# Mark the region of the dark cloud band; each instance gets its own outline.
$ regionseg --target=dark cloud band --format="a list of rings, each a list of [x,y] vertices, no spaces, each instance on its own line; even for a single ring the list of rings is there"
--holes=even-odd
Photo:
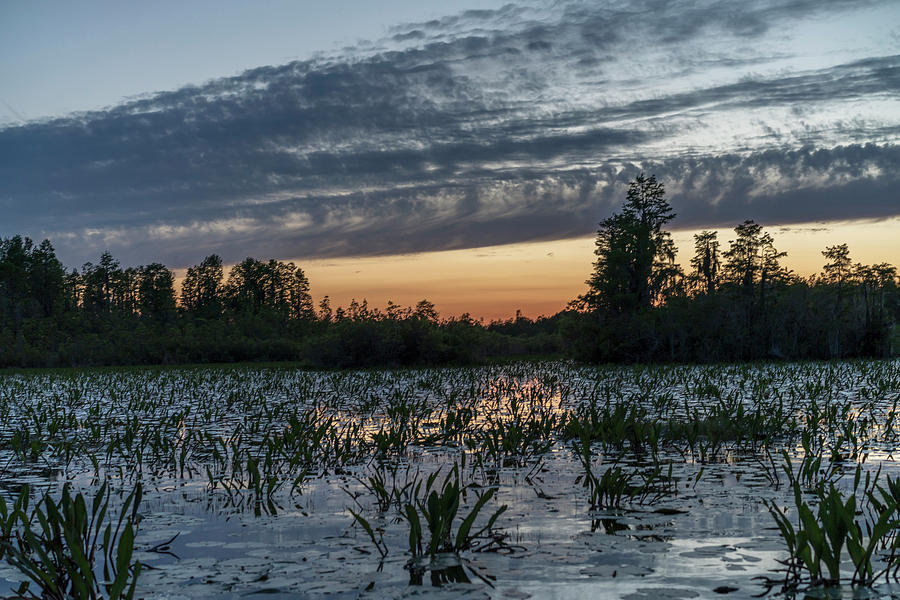
[[[900,82],[900,55],[889,54],[801,71],[755,74],[751,69],[782,61],[784,56],[747,52],[743,41],[762,38],[781,21],[873,3],[709,3],[698,11],[647,1],[625,5],[562,4],[550,12],[511,4],[497,11],[475,11],[398,30],[376,51],[254,69],[238,76],[150,96],[105,110],[0,129],[0,235],[52,236],[67,261],[84,260],[109,247],[126,261],[163,260],[174,266],[191,264],[213,249],[231,260],[251,254],[286,257],[379,254],[467,247],[586,234],[620,201],[627,181],[640,170],[654,173],[667,184],[681,226],[722,225],[749,218],[771,223],[886,216],[900,213],[896,191],[900,170],[900,116],[895,110],[875,119],[818,118],[847,106],[878,102],[896,106]],[[660,80],[622,75],[627,52],[668,52]],[[705,141],[718,124],[754,121],[755,138],[739,142]],[[703,49],[711,33],[733,44],[714,55]],[[635,37],[655,35],[653,48],[634,47]],[[790,111],[792,122],[766,117],[770,111]],[[742,78],[722,76],[727,69],[749,69]],[[650,13],[656,17],[626,26]]]

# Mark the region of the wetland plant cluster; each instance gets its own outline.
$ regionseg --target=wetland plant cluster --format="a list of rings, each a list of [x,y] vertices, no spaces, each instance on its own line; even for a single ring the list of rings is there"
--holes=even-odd
[[[900,392],[900,362],[875,361],[695,367],[581,367],[567,362],[517,363],[496,367],[331,373],[268,368],[103,370],[78,372],[39,372],[5,376],[0,385],[0,553],[17,577],[18,595],[33,597],[149,597],[166,569],[152,563],[170,547],[178,531],[164,544],[141,541],[142,528],[158,516],[148,505],[176,510],[183,498],[197,499],[205,512],[275,522],[283,518],[312,519],[323,504],[336,503],[357,562],[388,572],[406,571],[409,584],[458,585],[487,589],[507,585],[500,561],[530,556],[540,542],[516,531],[535,517],[518,506],[524,489],[548,505],[569,507],[565,517],[550,509],[540,518],[585,521],[593,543],[655,540],[669,549],[692,510],[712,505],[711,482],[742,476],[751,495],[745,501],[764,514],[777,563],[757,572],[751,592],[787,593],[845,585],[868,587],[897,578],[900,519],[900,489],[891,454],[900,439],[896,418]],[[635,526],[635,519],[659,519],[666,533]],[[267,574],[242,590],[266,589]],[[366,588],[389,585],[374,575]],[[492,556],[493,571],[484,570],[485,556]]]
[[[132,560],[138,508],[140,504],[142,487],[139,482],[123,501],[119,517],[112,522],[106,520],[109,503],[107,484],[103,484],[89,503],[80,492],[73,497],[66,485],[58,502],[48,493],[43,494],[34,510],[29,511],[30,489],[25,484],[10,508],[0,496],[0,556],[28,578],[17,589],[16,596],[57,600],[107,598],[112,600],[133,598],[142,564]],[[31,590],[32,583],[40,592],[40,596]],[[102,578],[95,571],[102,564]]]

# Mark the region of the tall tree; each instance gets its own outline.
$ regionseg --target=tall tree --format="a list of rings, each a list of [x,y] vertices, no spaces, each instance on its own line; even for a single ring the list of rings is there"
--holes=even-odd
[[[846,243],[827,247],[821,254],[829,261],[823,266],[822,279],[824,282],[838,286],[838,288],[843,288],[850,280],[853,274],[853,264],[850,258],[848,245]]]
[[[33,244],[31,240],[17,235],[8,239],[0,239],[0,325],[7,323],[12,324],[14,330],[18,330],[24,318],[28,316],[28,305],[31,293],[29,282],[29,265]]]
[[[735,228],[736,239],[731,242],[729,248],[723,255],[726,261],[724,267],[725,280],[737,286],[749,297],[757,291],[762,299],[766,296],[766,291],[774,282],[785,279],[789,273],[780,265],[779,259],[784,257],[787,253],[777,251],[774,246],[774,241],[771,235],[763,231],[763,227],[750,219]]]
[[[440,319],[434,303],[424,298],[417,303],[412,313],[414,317],[436,323]]]
[[[200,265],[189,267],[182,285],[181,294],[181,305],[185,310],[198,315],[209,318],[218,316],[221,312],[223,307],[222,294],[222,282],[224,275],[222,259],[215,253],[204,258]]]
[[[891,351],[892,339],[898,311],[897,269],[888,263],[880,263],[872,266],[859,264],[855,265],[855,275],[862,291],[864,312],[864,325],[863,354],[889,355]],[[894,304],[894,309],[889,308]]]
[[[730,243],[729,248],[724,254],[724,281],[730,291],[737,292],[730,309],[736,312],[730,317],[743,326],[740,332],[740,347],[744,358],[769,355],[779,356],[782,352],[777,343],[776,321],[779,316],[772,306],[775,298],[771,292],[775,286],[788,281],[789,272],[780,265],[779,259],[787,255],[775,249],[773,237],[751,219],[735,227],[736,238]]]
[[[267,287],[266,276],[266,265],[259,260],[249,257],[232,267],[225,285],[225,295],[231,308],[238,311],[251,312],[258,312],[265,304]]]
[[[330,297],[327,295],[325,295],[319,304],[318,319],[324,322],[331,322],[333,318],[333,311],[330,302]]]
[[[117,282],[122,279],[123,274],[118,261],[114,259],[109,252],[105,251],[101,255],[99,263],[95,265],[89,262],[84,265],[81,272],[82,286],[82,306],[96,313],[105,313],[112,310],[116,293]]]
[[[49,240],[45,240],[32,250],[29,263],[29,274],[31,294],[39,315],[47,317],[61,309],[63,302],[63,284],[65,272],[61,263],[57,258],[53,247]]]
[[[588,292],[579,298],[582,305],[591,310],[601,310],[614,313],[631,313],[645,310],[662,300],[671,287],[678,270],[674,262],[675,250],[670,234],[661,228],[676,216],[665,197],[664,187],[654,176],[646,177],[641,173],[630,184],[621,213],[615,214],[601,222],[597,234],[595,253],[597,257],[591,278],[587,280]]]
[[[314,307],[309,292],[309,283],[304,272],[292,262],[282,262],[274,259],[264,262],[252,258],[248,258],[232,267],[224,290],[230,307],[237,311],[257,313],[266,312],[278,315],[282,318],[314,319]]]
[[[310,285],[307,277],[302,269],[297,267],[293,275],[290,288],[289,299],[292,318],[307,321],[315,320],[316,316],[313,301],[310,292]]]
[[[153,263],[138,268],[137,307],[141,315],[161,321],[165,321],[174,317],[175,309],[174,275],[168,268],[159,263]]]
[[[846,300],[853,292],[854,269],[847,243],[826,247],[822,254],[828,261],[824,266],[819,282],[826,287],[832,299],[826,306],[827,316],[823,316],[823,326],[830,355],[834,357],[840,357],[847,346],[855,345],[855,334],[851,337],[846,335],[850,331],[857,328],[852,325],[855,319],[852,304]],[[846,342],[844,337],[850,337]]]
[[[692,269],[691,278],[697,290],[708,295],[715,293],[720,280],[720,273],[719,244],[716,232],[707,230],[694,235],[695,254],[690,263]]]
[[[140,310],[139,302],[140,268],[129,267],[115,272],[112,284],[112,304],[113,308],[122,314],[131,315],[137,314]]]

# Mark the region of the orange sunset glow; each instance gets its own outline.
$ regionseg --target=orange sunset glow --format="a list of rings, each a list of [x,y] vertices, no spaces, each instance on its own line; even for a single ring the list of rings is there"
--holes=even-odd
[[[560,240],[515,244],[460,250],[391,256],[310,260],[294,259],[307,273],[316,302],[327,294],[333,306],[346,305],[353,299],[366,299],[372,307],[384,308],[388,300],[406,306],[425,298],[434,302],[442,317],[457,316],[467,312],[474,318],[488,320],[512,318],[517,310],[529,318],[553,314],[565,308],[567,302],[585,291],[584,282],[592,269],[594,241],[593,236]],[[879,220],[815,223],[767,227],[780,251],[788,252],[783,264],[803,277],[819,273],[824,262],[821,252],[828,246],[848,243],[853,261],[865,264],[885,263],[900,264],[900,218]],[[685,267],[693,253],[693,236],[698,230],[674,230],[673,238],[678,248],[678,262]],[[734,236],[732,228],[716,228],[723,250]]]

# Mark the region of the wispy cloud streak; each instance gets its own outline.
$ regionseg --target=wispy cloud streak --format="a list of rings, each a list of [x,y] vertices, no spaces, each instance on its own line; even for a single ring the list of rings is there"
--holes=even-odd
[[[684,5],[665,3],[510,5],[496,11],[475,11],[396,28],[388,38],[347,50],[341,55],[255,69],[230,78],[147,96],[105,110],[0,128],[0,235],[51,236],[69,260],[85,260],[108,246],[127,261],[164,260],[174,265],[190,264],[214,249],[232,260],[251,254],[287,257],[357,255],[446,249],[586,234],[620,201],[628,179],[643,169],[665,181],[682,226],[723,225],[750,217],[773,223],[888,216],[900,213],[896,195],[900,166],[900,42],[849,45],[826,56],[803,52],[802,40],[788,44],[789,34],[860,11],[877,17],[900,12],[888,2],[799,2]]]

